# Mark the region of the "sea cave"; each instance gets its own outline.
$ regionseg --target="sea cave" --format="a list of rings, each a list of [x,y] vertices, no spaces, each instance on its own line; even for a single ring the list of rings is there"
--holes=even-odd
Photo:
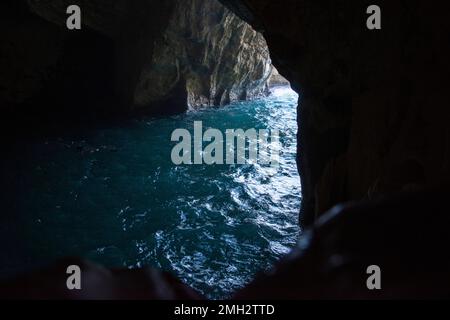
[[[450,296],[450,257],[447,251],[449,217],[446,203],[450,173],[450,136],[446,92],[449,65],[443,41],[448,24],[444,11],[422,0],[381,4],[382,28],[366,29],[367,1],[249,0],[142,0],[128,1],[4,0],[0,5],[2,45],[0,57],[0,103],[2,119],[0,246],[0,297],[8,299],[340,299],[441,298]],[[67,266],[80,266],[83,290],[67,290]],[[370,288],[366,281],[370,270],[382,270],[382,288]],[[68,18],[80,21],[69,28]]]

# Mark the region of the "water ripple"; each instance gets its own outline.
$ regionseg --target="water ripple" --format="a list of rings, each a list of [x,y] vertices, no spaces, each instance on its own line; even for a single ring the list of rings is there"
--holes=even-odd
[[[294,246],[300,231],[297,225],[301,190],[295,162],[297,125],[296,118],[297,95],[292,91],[280,89],[267,99],[236,103],[220,109],[208,109],[160,119],[135,120],[121,126],[78,133],[76,137],[63,137],[28,146],[27,155],[29,162],[24,164],[19,178],[21,198],[17,200],[18,218],[11,227],[24,230],[24,239],[35,239],[22,245],[28,249],[18,253],[17,266],[25,261],[46,262],[63,256],[80,255],[111,266],[140,267],[149,265],[170,271],[192,286],[211,298],[224,298],[250,280],[259,271],[267,268]],[[177,128],[187,128],[192,131],[193,121],[202,120],[205,128],[212,127],[222,130],[230,128],[267,128],[280,130],[281,152],[279,169],[254,163],[242,165],[176,166],[170,162],[170,153],[174,143],[170,143],[171,132]]]

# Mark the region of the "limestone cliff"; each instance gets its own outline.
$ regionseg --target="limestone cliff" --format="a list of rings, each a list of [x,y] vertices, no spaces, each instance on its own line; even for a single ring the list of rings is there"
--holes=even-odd
[[[36,113],[51,114],[50,109],[65,114],[69,109],[72,114],[92,112],[98,117],[99,111],[106,114],[130,110],[160,113],[180,112],[190,107],[221,105],[238,100],[254,98],[267,93],[267,82],[272,66],[266,42],[262,36],[216,0],[173,0],[163,1],[145,0],[127,1],[123,0],[107,1],[29,0],[4,3],[2,13],[5,17],[3,32],[7,41],[0,62],[3,72],[0,78],[0,102],[12,110],[19,109],[18,104],[28,103],[27,108]],[[82,31],[68,31],[65,26],[67,16],[66,9],[69,4],[78,4],[82,11]]]
[[[278,70],[274,67],[273,66],[272,70],[268,83],[269,87],[286,86],[290,86],[290,85],[289,81],[279,74]]]

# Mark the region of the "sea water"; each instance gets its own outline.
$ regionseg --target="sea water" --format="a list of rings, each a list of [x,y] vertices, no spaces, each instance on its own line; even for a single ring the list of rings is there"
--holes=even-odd
[[[2,168],[3,186],[2,199],[4,211],[1,216],[1,255],[0,276],[7,277],[45,265],[65,256],[79,256],[112,267],[134,268],[151,266],[168,271],[209,298],[226,298],[250,281],[256,273],[268,269],[294,246],[300,232],[298,225],[301,188],[296,163],[296,115],[298,95],[288,88],[277,88],[270,97],[253,101],[236,103],[220,108],[207,108],[169,117],[125,120],[119,125],[86,128],[67,135],[42,139],[21,146],[15,154],[8,155],[9,165]],[[171,133],[178,128],[192,130],[194,121],[202,121],[204,128],[216,128],[222,131],[236,128],[277,129],[280,133],[281,149],[278,169],[256,163],[240,165],[174,165],[171,160],[171,151],[176,142],[171,142]]]

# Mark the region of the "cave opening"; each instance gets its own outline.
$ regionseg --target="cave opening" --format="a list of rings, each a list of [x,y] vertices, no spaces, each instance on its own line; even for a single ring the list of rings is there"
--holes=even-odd
[[[298,219],[301,197],[301,188],[296,163],[297,105],[299,97],[272,64],[265,38],[217,1],[191,0],[176,3],[167,16],[168,22],[163,30],[153,28],[147,44],[142,45],[142,37],[119,38],[111,31],[94,23],[78,34],[66,34],[54,21],[56,13],[35,3],[24,19],[29,20],[36,32],[45,32],[56,48],[29,43],[30,49],[45,55],[53,54],[56,61],[34,61],[35,69],[24,71],[22,76],[43,87],[26,93],[27,85],[16,89],[28,98],[20,110],[34,112],[49,120],[45,123],[56,126],[51,134],[44,133],[11,144],[9,155],[2,160],[2,202],[8,214],[2,216],[1,233],[2,255],[1,278],[7,278],[45,266],[63,257],[77,256],[111,267],[134,268],[150,266],[170,272],[209,298],[226,298],[252,280],[256,273],[268,269],[295,246],[300,230]],[[176,142],[169,140],[173,131],[182,128],[193,132],[195,121],[201,121],[206,129],[214,128],[224,133],[230,129],[275,130],[279,132],[278,167],[251,161],[237,164],[175,165],[169,157]],[[28,72],[53,75],[51,80],[29,77]],[[78,121],[69,128],[65,127],[76,115]],[[4,245],[13,241],[14,248]]]

